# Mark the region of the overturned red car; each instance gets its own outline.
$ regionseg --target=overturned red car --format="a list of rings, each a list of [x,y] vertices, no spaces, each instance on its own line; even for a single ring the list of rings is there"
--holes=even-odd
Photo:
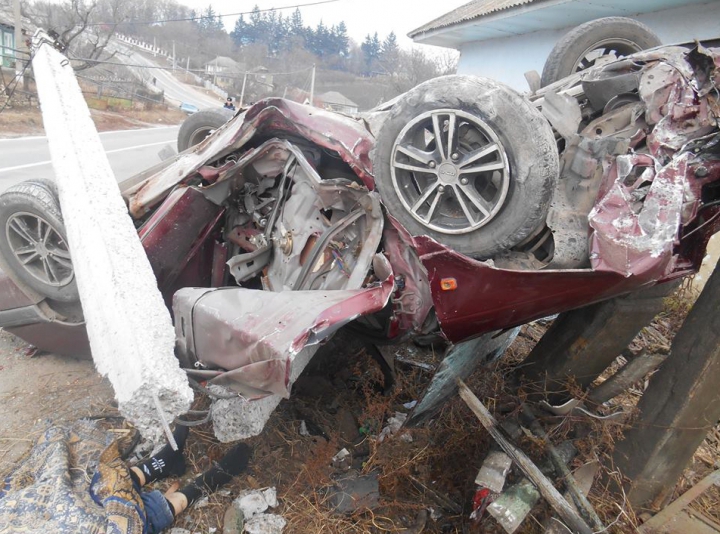
[[[249,398],[288,394],[300,351],[346,327],[374,342],[392,342],[433,334],[455,343],[692,274],[700,267],[708,239],[720,228],[720,101],[720,50],[667,47],[640,53],[575,74],[526,97],[492,80],[463,76],[442,77],[422,84],[385,107],[359,117],[347,117],[281,99],[266,99],[239,114],[199,144],[121,184],[121,190],[175,322],[178,356],[183,367]],[[57,196],[51,182],[31,180],[0,194],[0,326],[40,348],[77,355],[88,349]]]

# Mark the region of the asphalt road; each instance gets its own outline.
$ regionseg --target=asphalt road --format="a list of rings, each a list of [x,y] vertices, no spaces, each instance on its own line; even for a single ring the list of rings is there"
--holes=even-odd
[[[169,144],[176,149],[176,140],[179,126],[172,126],[144,129],[116,131],[100,133],[100,137],[117,180],[121,181],[150,167],[160,161],[158,153],[165,145]],[[0,139],[0,192],[17,183],[32,178],[54,178],[54,172],[51,164],[47,138],[43,137],[25,137],[10,139]]]
[[[212,93],[208,96],[202,89],[180,82],[170,71],[154,68],[143,73],[147,76],[147,72],[156,79],[156,86],[160,89],[164,90],[166,98],[176,101],[178,105],[183,102],[192,104],[201,109],[223,106],[223,99],[219,96]],[[149,67],[165,67],[169,66],[161,56],[158,62],[154,62],[138,52],[129,45],[117,41],[113,44],[121,51],[114,59],[132,65],[141,65]],[[145,70],[139,66],[133,70]]]

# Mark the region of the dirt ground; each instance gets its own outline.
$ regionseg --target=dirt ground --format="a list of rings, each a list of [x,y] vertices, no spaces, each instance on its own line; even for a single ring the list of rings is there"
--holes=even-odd
[[[228,487],[188,510],[175,524],[193,533],[222,532],[224,515],[236,495],[243,489],[276,486],[280,504],[273,512],[281,514],[288,523],[285,532],[290,533],[488,533],[502,532],[493,519],[485,516],[479,524],[469,520],[477,472],[492,442],[460,398],[453,399],[427,427],[400,433],[380,443],[376,438],[394,412],[409,413],[406,404],[419,398],[432,373],[414,364],[397,363],[398,382],[390,394],[384,395],[381,370],[353,336],[335,337],[316,357],[294,387],[292,399],[283,401],[260,436],[247,440],[255,452],[249,468]],[[7,333],[0,333],[0,477],[8,471],[43,428],[79,417],[99,417],[116,415],[110,385],[96,374],[91,362],[34,353],[30,347]],[[516,414],[522,397],[513,382],[513,371],[543,334],[546,324],[527,324],[501,361],[476,371],[467,383],[499,419]],[[598,460],[607,471],[612,447],[629,423],[607,422],[572,416],[559,421],[542,417],[554,440],[570,439],[579,452],[571,467],[576,468],[591,460]],[[378,478],[380,498],[376,507],[351,514],[334,513],[330,504],[333,484],[354,473]],[[181,484],[219,459],[230,446],[217,443],[208,424],[192,428],[186,451],[188,470]],[[639,520],[626,503],[619,502],[596,483],[589,498],[611,533],[633,532]],[[711,471],[720,456],[720,426],[710,433],[676,487],[675,498]],[[683,299],[670,299],[665,312],[653,322],[652,330],[641,333],[632,345],[635,350],[659,334],[671,338],[688,308]],[[419,348],[412,345],[383,346],[382,350],[413,362],[435,367],[441,359],[442,347]],[[542,532],[552,510],[542,499],[518,531],[524,533]],[[612,411],[621,408],[631,413],[646,384],[640,382],[607,408]],[[720,520],[720,490],[715,489],[703,497],[695,507]],[[518,444],[536,461],[543,461],[543,448],[533,436],[524,435]],[[344,447],[351,453],[348,465],[334,465],[332,458]],[[199,396],[195,408],[207,408],[208,400]],[[514,467],[508,481],[517,481],[521,475]],[[158,482],[158,489],[167,489],[175,480]]]
[[[160,108],[144,111],[129,111],[121,113],[107,111],[91,110],[91,115],[98,131],[107,131],[146,128],[159,125],[173,125],[182,123],[188,115],[170,106],[166,108]],[[44,135],[42,116],[38,105],[7,108],[0,115],[0,138],[12,138],[33,135]]]
[[[111,386],[97,374],[91,361],[38,353],[23,341],[0,329],[0,472],[5,472],[16,463],[19,458],[27,452],[34,441],[49,424],[55,424],[100,414],[112,406],[113,394]]]

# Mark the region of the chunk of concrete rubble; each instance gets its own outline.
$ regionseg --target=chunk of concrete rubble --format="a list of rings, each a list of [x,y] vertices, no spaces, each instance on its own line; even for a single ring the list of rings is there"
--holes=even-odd
[[[268,488],[264,490],[246,490],[240,493],[237,498],[233,501],[233,506],[242,512],[244,517],[248,519],[259,513],[265,512],[269,508],[275,508],[278,504],[277,497],[275,488]]]
[[[335,486],[330,491],[330,505],[336,512],[343,513],[350,513],[364,509],[372,509],[378,506],[379,502],[379,486],[377,474],[371,473],[372,474],[362,476],[352,475],[337,481]]]
[[[224,527],[223,534],[238,534],[243,531],[258,534],[279,534],[283,529],[286,523],[280,515],[263,513],[269,508],[273,508],[278,505],[276,488],[267,488],[263,490],[246,490],[240,493],[226,512],[224,519]]]
[[[383,442],[385,439],[398,433],[407,419],[408,415],[401,412],[395,412],[395,414],[388,418],[386,426],[383,428],[378,437],[378,442]],[[413,441],[409,434],[406,433],[402,436],[408,436],[403,439],[406,441]]]
[[[270,395],[257,400],[249,401],[239,396],[232,398],[221,398],[214,400],[211,411],[215,436],[220,442],[227,443],[243,440],[260,434],[275,409],[283,398],[279,395]],[[290,379],[292,385],[318,349],[318,345],[311,345],[304,348],[296,355],[293,361]],[[222,397],[226,397],[230,391],[222,386],[210,385],[210,391]]]
[[[245,523],[244,531],[250,534],[281,534],[286,525],[286,521],[282,516],[275,514],[268,514],[262,513],[253,517]]]
[[[346,448],[342,448],[332,459],[332,466],[337,469],[350,469],[352,460],[350,452]]]

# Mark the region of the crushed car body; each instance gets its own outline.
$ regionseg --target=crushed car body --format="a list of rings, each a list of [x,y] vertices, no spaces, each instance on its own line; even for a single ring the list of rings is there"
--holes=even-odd
[[[247,400],[289,396],[297,354],[346,326],[369,340],[401,341],[433,333],[455,343],[692,274],[700,267],[708,239],[720,228],[720,101],[720,49],[661,47],[575,74],[527,97],[511,95],[492,81],[463,76],[439,78],[414,89],[371,117],[348,117],[277,98],[263,100],[238,115],[199,144],[119,185],[166,300],[174,315],[179,360],[191,376],[228,389]],[[0,272],[0,326],[45,349],[74,352],[84,345],[82,321],[18,277],[9,245]],[[521,103],[530,123],[510,126],[529,131],[538,141],[531,154],[544,154],[543,174],[517,175],[529,155],[509,138],[500,116],[505,98]],[[529,216],[517,212],[525,181],[535,180],[544,197],[524,199]],[[431,99],[455,91],[476,93],[475,104],[456,110],[451,97]]]

